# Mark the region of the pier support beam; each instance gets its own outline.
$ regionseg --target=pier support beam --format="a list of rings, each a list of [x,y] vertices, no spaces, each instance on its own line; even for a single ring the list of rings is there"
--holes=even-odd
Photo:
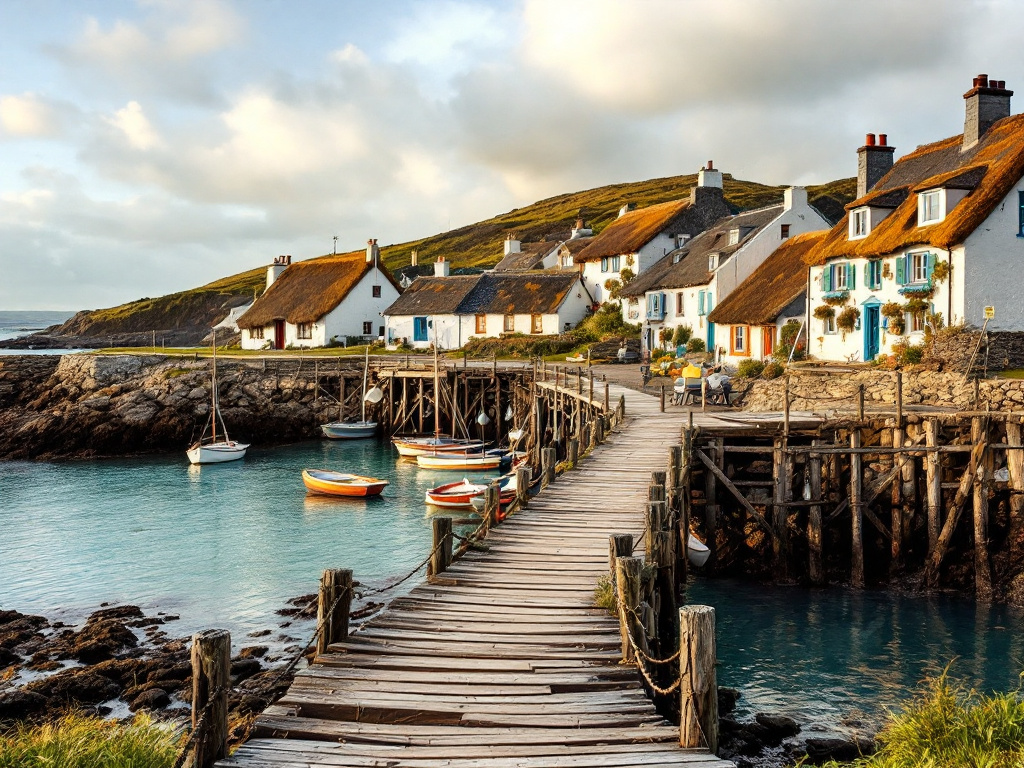
[[[328,569],[323,572],[320,583],[318,602],[318,624],[320,631],[317,637],[317,654],[325,653],[331,643],[347,641],[349,616],[352,599],[353,573],[351,569]]]
[[[972,442],[975,446],[984,445],[981,461],[979,461],[973,484],[974,542],[975,585],[976,599],[982,602],[990,602],[992,598],[992,577],[989,553],[988,528],[989,506],[988,498],[992,472],[992,451],[988,446],[989,440],[988,431],[989,425],[987,417],[972,417]]]
[[[925,420],[926,446],[930,449],[927,453],[925,461],[927,496],[927,514],[928,550],[929,556],[934,553],[937,546],[942,524],[941,512],[942,508],[942,487],[941,457],[937,449],[939,445],[939,423],[937,419],[932,418]]]
[[[225,630],[208,630],[194,635],[191,654],[192,672],[192,728],[199,731],[194,748],[192,765],[196,768],[211,768],[217,761],[227,757],[228,715],[228,695],[230,687],[230,633]]]
[[[865,584],[864,570],[862,486],[863,482],[861,444],[861,433],[859,429],[853,429],[850,434],[851,455],[850,460],[851,473],[850,484],[851,538],[851,585],[858,589],[863,588]]]
[[[432,544],[431,555],[428,565],[428,579],[445,571],[451,565],[453,548],[452,525],[452,518],[444,516],[431,517],[432,527]]]
[[[814,503],[809,509],[807,534],[808,538],[809,576],[812,584],[819,585],[825,583],[822,555],[822,506]],[[822,498],[822,458],[820,454],[810,454],[807,459],[807,467],[811,501],[820,502]],[[823,442],[816,439],[812,441],[812,446],[818,446]]]
[[[718,750],[718,701],[716,671],[715,609],[709,606],[692,605],[682,607],[679,611],[680,637],[680,746],[684,748],[707,748],[713,755]]]
[[[636,663],[636,657],[631,639],[635,641],[642,651],[647,651],[646,637],[643,624],[640,616],[643,558],[631,557],[619,557],[616,561],[616,587],[623,663]]]

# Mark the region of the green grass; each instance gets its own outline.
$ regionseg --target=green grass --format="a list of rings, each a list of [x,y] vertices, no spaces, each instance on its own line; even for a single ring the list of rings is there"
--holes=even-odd
[[[999,373],[999,377],[1003,378],[1016,379],[1024,379],[1024,369],[1012,369],[1008,370],[1005,370]]]
[[[20,726],[0,737],[0,768],[170,768],[175,760],[181,736],[168,726],[155,724],[146,716],[138,716],[128,725],[81,715],[70,715],[55,723],[32,726]]]
[[[614,615],[616,614],[616,608],[614,591],[610,575],[604,575],[598,578],[597,584],[594,590],[594,605],[608,611]]]
[[[846,765],[862,768],[961,768],[966,766],[992,768],[1007,768],[1024,765],[1024,704],[1021,700],[1020,690],[989,695],[981,694],[949,679],[948,671],[927,682],[918,699],[907,703],[902,711],[891,715],[889,721],[878,736],[879,749],[876,754],[847,764],[829,763],[830,768]]]

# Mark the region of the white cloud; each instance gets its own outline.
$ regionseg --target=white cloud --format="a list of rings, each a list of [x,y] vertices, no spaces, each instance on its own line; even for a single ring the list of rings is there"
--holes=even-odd
[[[60,135],[62,131],[62,113],[66,111],[66,107],[54,103],[35,94],[27,93],[19,96],[8,96],[0,97],[0,126],[2,133],[10,137],[27,138],[51,138]]]
[[[106,118],[107,122],[122,132],[130,145],[134,149],[145,151],[163,147],[164,143],[147,118],[140,104],[135,101],[131,101],[126,106],[115,113],[113,117]]]

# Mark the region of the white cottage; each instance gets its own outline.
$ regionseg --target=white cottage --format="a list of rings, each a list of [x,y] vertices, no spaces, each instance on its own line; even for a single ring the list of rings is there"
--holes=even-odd
[[[810,231],[827,230],[831,224],[808,201],[806,190],[800,186],[784,190],[783,203],[724,217],[681,247],[669,253],[645,274],[633,281],[622,291],[624,319],[628,322],[643,322],[643,348],[649,350],[661,346],[662,331],[673,332],[677,326],[689,326],[693,337],[704,341],[708,350],[729,350],[731,339],[720,337],[709,315],[727,296],[741,284],[783,243],[793,237]]]
[[[593,301],[576,272],[494,272],[477,275],[418,277],[394,304],[385,310],[388,344],[395,345],[404,342],[416,348],[427,348],[436,341],[439,349],[457,349],[473,337],[497,337],[509,334],[554,335],[570,329],[586,316]]]
[[[895,342],[922,342],[926,325],[955,324],[981,325],[990,314],[989,329],[1024,331],[1024,284],[1017,278],[1024,259],[1024,115],[1010,116],[1010,96],[1004,82],[979,75],[965,96],[965,133],[920,147],[892,164],[893,150],[884,136],[869,135],[859,154],[858,198],[846,207],[847,213],[815,250],[809,276],[810,353],[822,359],[842,361],[870,360],[891,351]]]
[[[627,204],[620,209],[618,218],[611,222],[584,248],[573,256],[580,268],[586,286],[598,304],[609,300],[612,286],[626,282],[650,268],[667,254],[729,212],[724,196],[722,173],[709,161],[706,168],[699,170],[697,186],[691,190],[690,197],[637,209]]]
[[[242,349],[281,349],[291,347],[323,347],[333,342],[352,343],[364,342],[385,335],[381,314],[401,293],[399,286],[380,259],[380,250],[375,240],[370,240],[366,250],[311,259],[292,264],[290,257],[280,258],[267,269],[267,289],[237,321],[242,333]]]

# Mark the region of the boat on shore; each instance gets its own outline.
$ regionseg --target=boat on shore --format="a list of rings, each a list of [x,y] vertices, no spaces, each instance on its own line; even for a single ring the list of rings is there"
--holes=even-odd
[[[210,417],[199,440],[186,451],[190,463],[198,465],[224,463],[241,459],[245,456],[249,444],[238,442],[230,439],[219,408],[216,357],[216,332],[214,329],[212,347],[211,398]],[[218,421],[222,437],[218,440]],[[211,430],[208,437],[206,433],[207,429]]]
[[[389,483],[387,480],[322,469],[304,469],[302,473],[302,480],[308,492],[332,496],[355,497],[378,496]]]

